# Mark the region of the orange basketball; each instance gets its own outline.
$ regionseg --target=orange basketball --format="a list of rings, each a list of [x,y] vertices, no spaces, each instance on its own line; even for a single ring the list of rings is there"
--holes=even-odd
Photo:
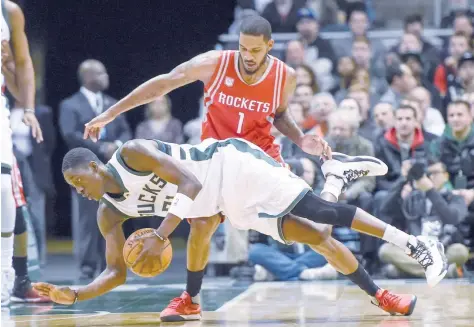
[[[139,245],[139,241],[136,238],[145,236],[149,234],[153,234],[153,228],[145,228],[136,231],[128,237],[123,248],[123,256],[126,264],[129,269],[137,275],[143,277],[153,277],[158,275],[165,271],[168,267],[172,259],[172,247],[170,241],[166,239],[165,247],[161,254],[160,261],[155,262],[150,272],[150,267],[145,267],[143,271],[140,270],[143,268],[141,262],[134,268],[132,268],[133,265],[140,252],[141,248]]]

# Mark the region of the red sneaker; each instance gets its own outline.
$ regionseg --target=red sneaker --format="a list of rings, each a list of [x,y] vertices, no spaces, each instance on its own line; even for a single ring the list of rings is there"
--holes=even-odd
[[[12,291],[11,298],[11,302],[20,303],[52,303],[51,299],[45,296],[41,296],[36,290],[32,288],[30,280],[27,276],[17,276],[15,280],[14,287]]]
[[[372,301],[373,304],[379,307],[392,315],[399,314],[406,316],[411,315],[414,309],[417,299],[415,295],[406,294],[398,295],[391,292],[387,290],[379,289],[376,294],[374,299]]]
[[[201,309],[199,304],[192,303],[191,297],[185,290],[180,297],[173,299],[167,307],[160,314],[160,318],[162,322],[172,322],[194,320],[200,320],[202,315],[201,314]]]

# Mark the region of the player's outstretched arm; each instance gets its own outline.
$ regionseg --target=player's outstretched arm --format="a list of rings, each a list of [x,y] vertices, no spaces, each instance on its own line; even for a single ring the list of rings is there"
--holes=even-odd
[[[122,253],[125,240],[122,228],[123,217],[103,203],[100,203],[98,213],[98,224],[101,232],[106,241],[106,257],[107,267],[96,279],[86,286],[80,288],[75,291],[67,287],[60,287],[46,283],[38,283],[32,284],[41,295],[48,296],[55,302],[61,304],[69,305],[79,301],[88,300],[99,296],[125,283],[127,272],[127,268]]]
[[[191,83],[195,81],[200,80],[205,82],[211,78],[219,59],[220,53],[217,51],[210,51],[197,56],[188,61],[181,64],[168,73],[157,76],[147,81],[139,86],[121,100],[104,112],[86,124],[84,138],[91,137],[92,140],[96,141],[102,127],[115,119],[120,114],[141,105],[146,104],[180,87]]]
[[[177,193],[172,202],[165,218],[153,235],[144,239],[142,251],[137,257],[135,264],[137,264],[143,260],[143,266],[151,266],[155,261],[159,260],[162,249],[166,240],[184,218],[187,216],[195,198],[201,190],[202,186],[198,179],[185,167],[173,158],[158,150],[157,144],[153,141],[147,140],[133,140],[126,143],[121,149],[121,155],[126,164],[131,168],[138,171],[152,171],[166,181],[178,186]]]

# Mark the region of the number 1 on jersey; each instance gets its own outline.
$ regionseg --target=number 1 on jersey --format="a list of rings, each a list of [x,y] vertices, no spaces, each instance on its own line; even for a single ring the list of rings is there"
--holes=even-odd
[[[237,129],[237,133],[240,134],[241,134],[242,130],[243,123],[244,119],[244,113],[240,112],[239,113],[239,121]]]

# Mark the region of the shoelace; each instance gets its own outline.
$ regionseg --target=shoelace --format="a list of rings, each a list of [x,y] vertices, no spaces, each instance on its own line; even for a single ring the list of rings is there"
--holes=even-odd
[[[168,304],[168,308],[171,308],[176,309],[185,303],[185,300],[183,298],[179,297],[172,299],[169,305]]]
[[[422,242],[418,241],[417,247],[413,247],[410,243],[409,247],[412,252],[411,257],[418,261],[420,264],[424,269],[425,270],[434,263],[433,258],[431,253],[426,246]]]
[[[401,300],[402,299],[398,296],[389,292],[390,291],[385,291],[382,295],[382,306],[385,307],[392,309],[396,308]]]
[[[361,177],[365,176],[370,172],[367,170],[355,170],[349,169],[351,170],[346,170],[343,172],[344,176],[347,180],[348,184],[349,183]]]

